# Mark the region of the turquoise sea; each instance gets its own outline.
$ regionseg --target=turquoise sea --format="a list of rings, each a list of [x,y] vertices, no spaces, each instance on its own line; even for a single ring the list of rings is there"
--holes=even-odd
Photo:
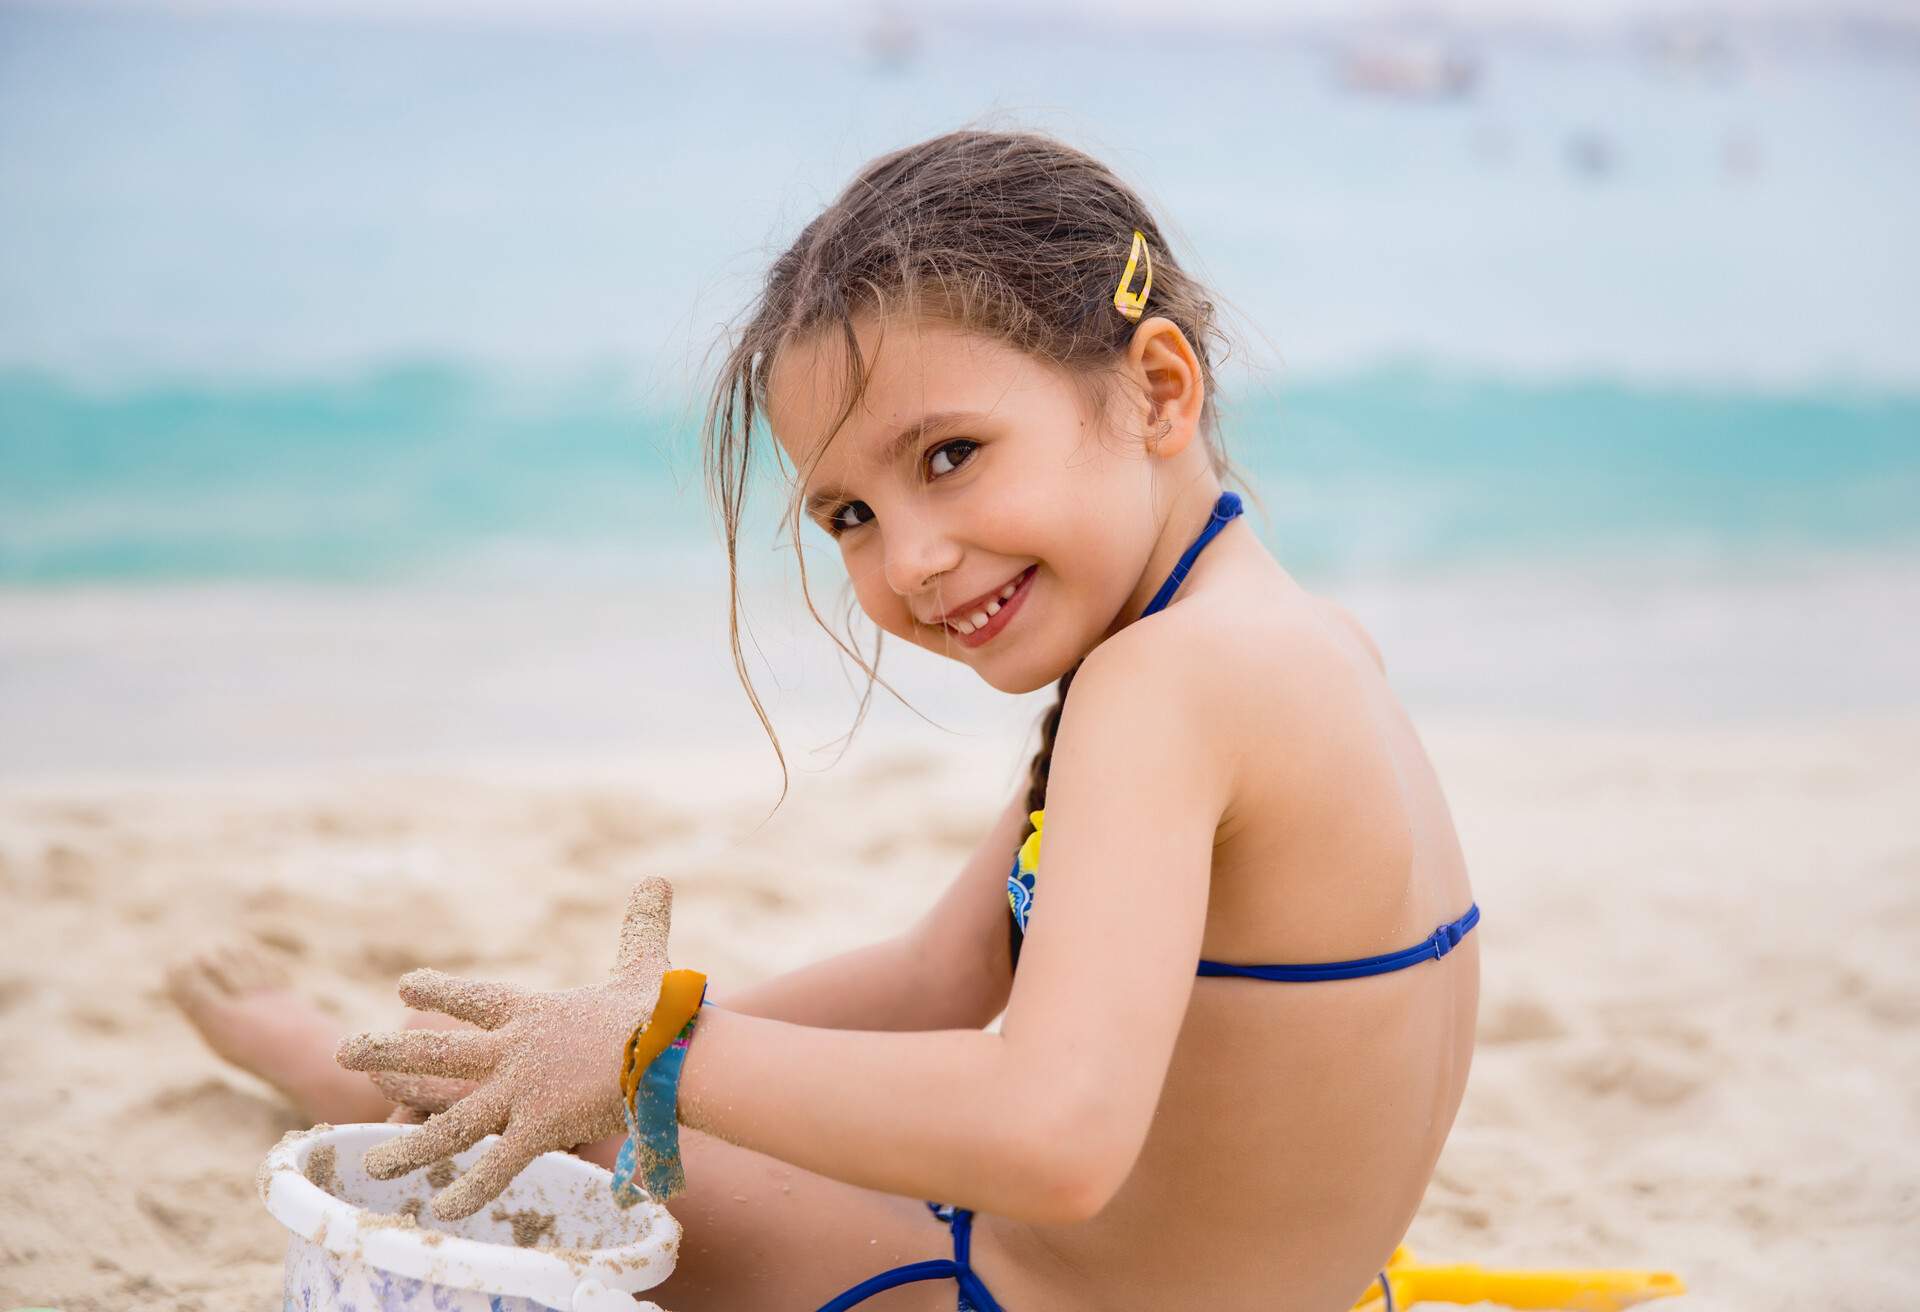
[[[0,3],[0,677],[0,729],[38,726],[26,703],[84,708],[103,678],[137,689],[141,674],[76,656],[127,614],[172,634],[206,629],[189,599],[219,588],[274,598],[574,592],[617,597],[724,576],[695,446],[708,355],[768,261],[865,158],[962,123],[1053,130],[1108,160],[1149,196],[1226,309],[1234,353],[1221,367],[1227,449],[1253,479],[1258,529],[1294,573],[1345,598],[1388,641],[1409,696],[1428,705],[1768,708],[1920,703],[1920,268],[1920,29],[1831,10],[1713,24],[1499,22],[1189,22],[1177,29],[948,11],[876,34],[866,9],[751,24],[564,19],[535,10],[472,19]],[[1460,95],[1372,94],[1352,85],[1355,61],[1429,60],[1437,50],[1468,72]],[[80,619],[60,598],[110,594],[109,620]],[[748,554],[778,551],[767,501]],[[708,615],[698,650],[726,659]],[[808,567],[833,569],[822,538]]]
[[[652,410],[616,380],[513,390],[457,367],[418,365],[329,381],[148,384],[99,392],[37,373],[0,376],[0,585],[276,579],[339,582],[529,574],[557,566],[631,582],[649,570],[650,549],[713,540],[691,414]],[[1514,560],[1541,567],[1611,560],[1624,569],[1741,575],[1812,557],[1920,553],[1920,392],[1840,386],[1776,392],[1596,381],[1505,380],[1405,363],[1330,375],[1234,400],[1225,415],[1225,444],[1263,502],[1266,536],[1297,574],[1327,582],[1359,575],[1413,578]],[[775,512],[763,501],[765,539]]]

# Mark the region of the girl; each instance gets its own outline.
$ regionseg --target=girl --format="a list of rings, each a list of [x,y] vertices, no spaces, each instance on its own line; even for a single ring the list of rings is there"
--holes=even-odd
[[[777,261],[719,383],[707,420],[708,466],[733,561],[757,415],[793,467],[793,507],[837,543],[863,612],[883,631],[947,657],[1008,694],[1058,684],[1029,779],[937,904],[903,936],[738,993],[700,1012],[679,1071],[687,1192],[673,1202],[687,1234],[675,1275],[651,1295],[680,1312],[712,1308],[937,1308],[1024,1309],[1349,1307],[1412,1219],[1465,1090],[1478,1005],[1477,912],[1441,787],[1368,637],[1341,609],[1304,591],[1241,520],[1216,429],[1212,305],[1134,192],[1094,159],[1045,136],[961,131],[875,159]],[[487,1034],[371,1036],[342,1047],[347,1066],[481,1079],[480,1088],[382,1152],[378,1170],[394,1174],[503,1129],[504,1141],[437,1204],[446,1215],[475,1210],[533,1155],[619,1124],[622,1042],[661,986],[665,901],[643,888],[623,972],[608,986],[537,996],[410,976],[406,996],[498,1028]]]

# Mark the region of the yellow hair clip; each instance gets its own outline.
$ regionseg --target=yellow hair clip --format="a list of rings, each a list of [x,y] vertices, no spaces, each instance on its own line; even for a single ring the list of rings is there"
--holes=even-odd
[[[1152,268],[1150,250],[1142,233],[1134,229],[1132,244],[1125,269],[1115,291],[1113,301],[1114,307],[1129,320],[1138,321],[1143,313],[1152,282]],[[1136,269],[1143,258],[1146,266],[1145,278],[1137,294],[1128,290],[1128,285],[1134,277]]]

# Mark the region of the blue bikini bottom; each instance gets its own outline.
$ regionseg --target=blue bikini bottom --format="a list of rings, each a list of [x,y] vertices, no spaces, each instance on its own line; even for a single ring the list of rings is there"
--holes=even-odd
[[[929,1210],[951,1228],[954,1253],[952,1259],[935,1259],[905,1265],[875,1275],[839,1295],[820,1308],[818,1312],[842,1312],[879,1293],[905,1284],[928,1280],[954,1279],[958,1286],[958,1312],[1005,1312],[970,1265],[970,1246],[973,1211],[928,1201]]]

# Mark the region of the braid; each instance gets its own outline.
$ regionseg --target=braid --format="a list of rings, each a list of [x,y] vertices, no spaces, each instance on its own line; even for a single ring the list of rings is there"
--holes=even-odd
[[[1041,744],[1030,765],[1026,812],[1044,809],[1052,753],[1068,690],[1078,668],[1078,663],[1057,682],[1058,696],[1041,721]],[[1012,963],[1016,966],[1023,937],[1009,905],[1009,940]],[[1021,842],[1034,833],[1035,829],[1029,817]]]
[[[1044,808],[1047,783],[1050,771],[1050,761],[1068,690],[1080,665],[1076,665],[1063,675],[1057,685],[1058,697],[1042,719],[1040,728],[1041,740],[1040,746],[1030,765],[1026,810],[1030,812]],[[1025,834],[1030,835],[1034,830],[1030,820]]]

